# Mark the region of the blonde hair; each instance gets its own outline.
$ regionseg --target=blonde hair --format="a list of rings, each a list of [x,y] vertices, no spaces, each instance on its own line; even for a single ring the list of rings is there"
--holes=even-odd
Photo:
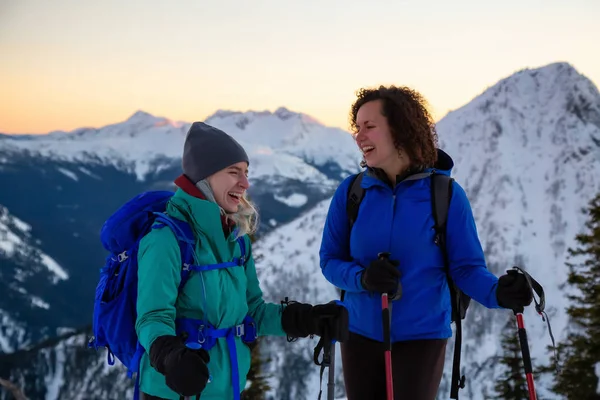
[[[237,212],[232,214],[226,214],[228,218],[232,219],[234,221],[238,231],[237,238],[247,234],[250,235],[257,231],[259,223],[259,214],[257,208],[247,197],[246,193],[240,198],[240,205]],[[222,208],[221,212],[225,212]]]
[[[240,199],[240,204],[237,211],[234,213],[228,213],[219,205],[215,199],[211,185],[207,179],[204,179],[196,183],[196,187],[211,201],[218,205],[221,214],[235,223],[238,232],[236,239],[246,234],[251,235],[257,231],[259,222],[259,217],[257,207],[247,198],[247,194],[245,192]]]

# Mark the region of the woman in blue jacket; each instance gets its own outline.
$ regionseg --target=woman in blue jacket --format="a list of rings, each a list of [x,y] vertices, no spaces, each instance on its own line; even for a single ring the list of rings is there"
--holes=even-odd
[[[367,167],[361,185],[365,192],[357,217],[351,229],[346,211],[348,190],[353,177],[349,177],[342,182],[333,197],[325,224],[320,252],[322,272],[328,281],[344,291],[350,320],[350,339],[340,345],[348,400],[385,399],[386,390],[381,302],[381,293],[395,293],[400,282],[403,291],[400,299],[392,302],[391,332],[394,391],[396,399],[434,400],[441,380],[447,340],[452,335],[450,293],[441,249],[436,244],[430,192],[430,176],[433,171],[449,175],[453,166],[451,157],[437,148],[437,136],[433,121],[420,94],[408,88],[391,86],[374,89],[362,89],[351,109],[351,120],[356,142],[364,156],[363,165]],[[454,181],[447,217],[446,244],[451,278],[460,290],[487,308],[514,308],[531,304],[532,296],[523,274],[508,274],[498,278],[488,271],[470,205],[464,190]],[[389,252],[389,258],[378,258],[380,252]]]

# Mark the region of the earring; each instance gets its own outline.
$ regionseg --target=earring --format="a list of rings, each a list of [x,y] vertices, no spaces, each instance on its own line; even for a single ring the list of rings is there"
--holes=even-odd
[[[398,149],[398,156],[399,158],[403,158],[403,154],[401,149]]]

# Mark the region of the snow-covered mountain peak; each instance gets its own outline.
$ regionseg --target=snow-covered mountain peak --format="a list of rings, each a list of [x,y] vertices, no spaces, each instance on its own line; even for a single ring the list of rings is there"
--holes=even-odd
[[[460,166],[462,157],[473,158],[473,154],[462,150],[476,147],[478,153],[494,154],[498,157],[511,157],[510,165],[516,170],[527,171],[534,167],[539,169],[541,165],[533,161],[548,158],[553,163],[558,157],[564,161],[573,158],[578,160],[600,146],[600,94],[592,82],[567,63],[558,63],[535,69],[524,69],[500,81],[463,107],[448,114],[437,125],[442,146],[455,149],[452,155]]]
[[[356,171],[361,157],[352,137],[348,132],[339,128],[325,126],[315,119],[308,115],[291,111],[284,107],[280,107],[275,112],[265,111],[251,111],[243,112],[219,111],[207,119],[206,123],[223,130],[251,148],[258,149],[268,146],[276,152],[291,154],[315,165],[338,164],[342,171]]]
[[[460,120],[471,119],[475,116],[489,125],[489,130],[473,129],[472,125],[463,125],[462,138],[464,142],[494,139],[503,135],[523,143],[526,148],[529,143],[547,142],[557,144],[578,145],[580,141],[588,142],[590,134],[600,128],[600,94],[594,84],[568,63],[555,63],[539,68],[521,70],[501,80],[460,109],[451,112],[439,122],[438,126],[460,125]],[[518,129],[501,129],[497,123],[500,119],[513,121]],[[563,135],[559,135],[552,129],[541,129],[544,127],[558,127]],[[581,121],[583,129],[573,129]],[[525,129],[534,126],[540,129]],[[523,136],[523,132],[528,132],[528,136]]]
[[[218,124],[220,120],[227,119],[233,120],[240,129],[244,129],[246,125],[253,122],[257,119],[274,119],[276,118],[284,121],[292,119],[299,122],[318,124],[322,125],[318,120],[304,113],[292,111],[285,107],[281,106],[272,112],[268,110],[256,111],[258,110],[249,110],[244,112],[240,111],[226,110],[218,110],[207,118],[205,122],[212,125],[213,123]]]
[[[149,121],[154,121],[158,120],[163,119],[163,118],[155,116],[145,111],[141,110],[138,110],[132,114],[126,121],[130,123],[135,123]]]
[[[157,128],[164,127],[168,129],[173,128],[181,128],[182,126],[189,127],[189,124],[185,122],[176,121],[163,117],[155,116],[147,112],[140,110],[138,110],[123,123],[130,127],[134,127],[141,130],[146,129]]]
[[[528,103],[541,101],[543,105],[553,104],[553,100],[557,100],[560,104],[572,91],[581,92],[584,97],[597,96],[598,90],[590,80],[579,72],[571,65],[567,63],[554,63],[538,68],[525,68],[499,81],[473,100],[469,105],[479,105],[493,97],[497,97],[504,93],[503,99],[510,98],[513,104],[517,102]]]

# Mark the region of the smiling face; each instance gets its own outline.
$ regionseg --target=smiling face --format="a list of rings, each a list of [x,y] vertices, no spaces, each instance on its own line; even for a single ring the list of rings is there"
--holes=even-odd
[[[248,164],[242,161],[221,170],[207,178],[207,180],[213,192],[216,201],[219,206],[229,213],[236,213],[241,203],[241,199],[250,185],[248,179]]]
[[[391,131],[387,119],[382,113],[382,100],[375,100],[364,103],[358,110],[356,116],[356,126],[357,132],[355,138],[356,142],[364,157],[365,161],[369,167],[383,169],[387,175],[392,177],[399,173],[409,164],[406,155],[400,158],[398,149],[395,146]]]

